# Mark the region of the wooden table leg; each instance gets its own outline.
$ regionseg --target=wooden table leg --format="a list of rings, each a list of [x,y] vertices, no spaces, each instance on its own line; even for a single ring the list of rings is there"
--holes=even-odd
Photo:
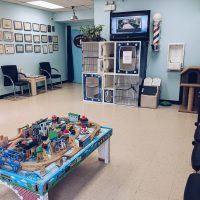
[[[34,78],[32,78],[30,82],[31,82],[31,91],[33,96],[37,95],[37,87],[36,82]]]
[[[194,92],[194,88],[192,87],[189,88],[188,101],[188,105],[187,109],[190,113],[191,112],[193,108],[193,104]]]

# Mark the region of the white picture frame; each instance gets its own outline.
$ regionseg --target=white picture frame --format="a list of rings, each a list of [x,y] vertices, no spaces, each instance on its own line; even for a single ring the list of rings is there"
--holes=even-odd
[[[2,28],[5,29],[12,29],[12,20],[11,19],[7,19],[3,18],[2,21]]]
[[[53,45],[51,44],[48,45],[49,53],[53,53]]]
[[[0,54],[4,54],[4,45],[2,44],[0,44]]]
[[[0,41],[4,40],[3,39],[3,33],[4,32],[0,31]]]
[[[5,44],[4,47],[5,54],[14,54],[15,53],[15,49],[13,44]]]
[[[13,35],[13,32],[9,31],[4,31],[3,33],[3,37],[5,42],[13,42],[13,37],[14,39]]]

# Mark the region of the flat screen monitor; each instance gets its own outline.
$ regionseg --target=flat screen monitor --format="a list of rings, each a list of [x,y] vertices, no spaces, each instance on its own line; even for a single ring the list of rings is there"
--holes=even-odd
[[[146,10],[142,11],[135,11],[127,12],[111,13],[110,18],[110,40],[149,40],[149,36],[150,18],[150,10]]]

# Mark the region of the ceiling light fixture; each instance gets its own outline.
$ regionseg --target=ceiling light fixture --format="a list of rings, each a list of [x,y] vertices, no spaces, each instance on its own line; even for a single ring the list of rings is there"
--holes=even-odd
[[[71,9],[72,7],[73,15],[70,20],[75,21],[79,20],[78,19],[78,17],[76,16],[74,8],[76,7],[72,6]]]
[[[26,3],[37,6],[46,8],[51,9],[60,9],[65,7],[61,6],[51,3],[44,1],[31,1]]]

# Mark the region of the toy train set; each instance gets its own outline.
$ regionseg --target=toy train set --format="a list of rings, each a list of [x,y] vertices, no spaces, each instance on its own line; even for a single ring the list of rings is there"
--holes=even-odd
[[[63,156],[70,158],[78,152],[84,147],[92,141],[94,137],[98,134],[100,130],[100,126],[98,124],[91,122],[84,116],[80,117],[80,115],[72,113],[68,113],[68,118],[60,118],[55,115],[52,116],[51,119],[46,118],[35,122],[31,126],[27,125],[19,129],[18,136],[10,140],[6,137],[0,135],[0,145],[1,143],[0,152],[0,165],[4,170],[4,168],[12,170],[16,173],[21,170],[32,171],[38,170],[45,171],[45,168],[55,162],[59,165],[62,165],[63,161]]]

